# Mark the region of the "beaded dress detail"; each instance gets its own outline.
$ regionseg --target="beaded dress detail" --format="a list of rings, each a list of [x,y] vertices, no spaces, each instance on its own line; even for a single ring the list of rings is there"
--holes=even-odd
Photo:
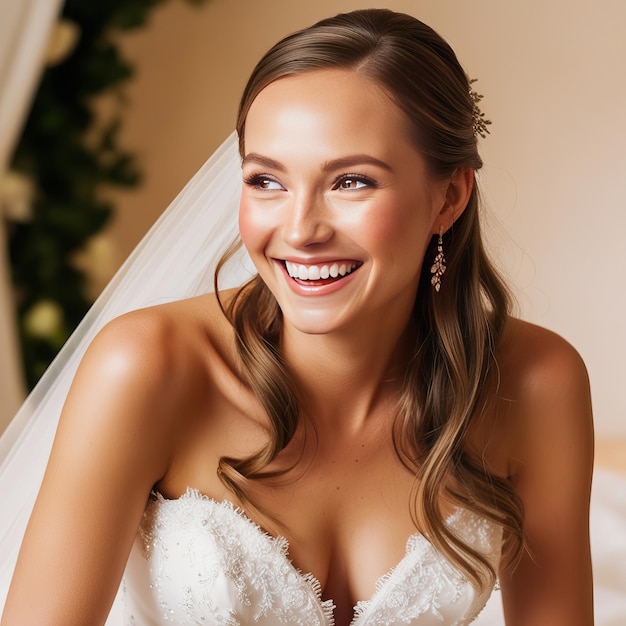
[[[239,626],[248,625],[333,626],[333,600],[323,600],[319,583],[313,575],[300,573],[289,560],[287,539],[269,535],[229,502],[219,502],[189,489],[180,499],[168,500],[157,494],[148,504],[127,567],[123,585],[126,623],[141,626],[165,624]],[[408,539],[405,556],[394,569],[379,579],[373,598],[356,604],[351,626],[396,626],[408,624],[418,626],[461,626],[473,621],[487,601],[491,589],[479,595],[466,578],[417,532]],[[458,509],[447,519],[452,528],[496,566],[499,560],[502,536],[501,528],[466,510]]]

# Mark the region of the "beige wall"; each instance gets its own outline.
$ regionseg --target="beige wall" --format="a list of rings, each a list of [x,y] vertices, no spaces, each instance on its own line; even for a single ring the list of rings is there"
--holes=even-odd
[[[621,388],[626,374],[625,286],[626,254],[623,234],[626,230],[626,208],[622,190],[626,183],[626,71],[626,4],[620,0],[390,0],[371,3],[348,0],[297,2],[293,0],[212,0],[200,11],[176,0],[156,12],[149,31],[124,38],[126,50],[139,64],[124,136],[126,144],[140,151],[147,175],[143,189],[120,197],[120,210],[114,230],[121,254],[125,255],[190,176],[233,127],[238,97],[250,70],[263,51],[283,34],[339,11],[368,6],[382,6],[413,13],[431,25],[452,43],[469,73],[479,78],[479,90],[486,95],[482,107],[493,121],[492,135],[481,144],[486,165],[482,179],[489,212],[488,235],[518,293],[521,316],[561,332],[580,350],[589,365],[593,388],[599,435],[626,434],[626,392]]]

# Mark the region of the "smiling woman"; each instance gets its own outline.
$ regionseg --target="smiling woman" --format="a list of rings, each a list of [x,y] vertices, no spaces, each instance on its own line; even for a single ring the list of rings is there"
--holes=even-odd
[[[234,290],[217,290],[218,279],[240,243],[235,241],[216,268],[216,294],[202,294],[118,316],[95,337],[81,363],[64,406],[46,474],[20,552],[2,623],[103,624],[123,575],[127,623],[386,625],[470,624],[500,578],[507,624],[591,625],[591,575],[587,522],[592,452],[591,412],[585,368],[575,351],[558,336],[510,317],[506,289],[484,253],[478,219],[477,97],[451,49],[432,29],[412,17],[385,10],[363,10],[330,18],[283,39],[261,59],[244,91],[237,126],[243,181],[239,204],[239,232],[257,273]],[[203,250],[207,231],[195,221],[181,241],[191,258]],[[229,210],[212,202],[192,204],[199,218],[218,223]],[[211,177],[217,189],[229,188],[227,174],[239,168],[231,160]],[[183,208],[200,194],[197,179],[178,200]],[[172,227],[170,245],[180,245],[182,235]]]
[[[383,336],[382,329],[389,326],[395,329],[394,335],[404,332],[413,308],[426,249],[434,234],[448,230],[466,206],[474,178],[460,174],[452,180],[431,176],[421,153],[406,136],[404,114],[374,81],[352,70],[319,70],[275,80],[258,94],[248,112],[245,130],[244,184],[239,213],[239,226],[244,245],[281,310],[285,326],[295,326],[309,333],[321,334],[345,327],[356,337],[377,327],[382,345],[394,346],[398,336]]]

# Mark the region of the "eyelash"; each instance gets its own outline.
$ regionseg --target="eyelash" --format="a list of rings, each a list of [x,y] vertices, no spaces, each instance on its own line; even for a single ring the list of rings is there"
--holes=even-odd
[[[359,174],[354,174],[344,173],[339,176],[335,181],[332,188],[334,190],[339,189],[341,184],[346,181],[356,181],[362,183],[368,187],[373,188],[377,188],[377,183],[369,177]]]
[[[262,174],[253,174],[244,178],[244,183],[249,186],[254,187],[258,189],[263,190],[260,185],[261,183],[266,181],[270,182],[274,182],[280,185],[280,183],[274,178],[270,176]]]
[[[355,181],[360,182],[371,188],[377,188],[377,183],[369,177],[359,174],[354,174],[344,173],[337,177],[333,183],[332,190],[339,190],[341,184],[347,181]],[[244,178],[244,183],[249,186],[262,190],[261,183],[266,182],[274,182],[280,185],[279,181],[271,176],[263,174],[253,174]]]

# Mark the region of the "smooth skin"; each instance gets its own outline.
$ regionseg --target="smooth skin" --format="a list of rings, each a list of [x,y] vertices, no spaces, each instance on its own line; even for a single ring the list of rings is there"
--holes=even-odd
[[[279,485],[250,485],[250,495],[284,526],[257,512],[247,511],[268,532],[286,536],[293,565],[318,577],[325,598],[334,598],[337,626],[349,624],[356,601],[371,598],[377,579],[403,558],[407,536],[415,532],[408,506],[412,477],[395,457],[390,434],[393,401],[407,356],[403,349],[424,252],[431,236],[450,227],[468,202],[473,172],[463,168],[444,180],[431,176],[420,153],[408,141],[404,116],[375,84],[353,72],[325,70],[282,79],[265,88],[252,105],[246,125],[243,193],[240,212],[241,235],[260,273],[278,301],[284,316],[282,351],[303,398],[308,418],[272,466],[278,468],[300,461]],[[190,486],[216,499],[237,500],[215,476],[219,457],[249,455],[267,440],[267,425],[259,404],[239,376],[232,330],[211,294],[128,314],[108,324],[89,348],[67,399],[42,488],[29,524],[1,625],[33,624],[66,626],[103,623],[114,597],[150,490],[155,486],[167,497],[177,498]],[[524,502],[528,551],[515,571],[500,573],[507,626],[588,626],[593,623],[588,521],[593,442],[590,396],[586,370],[578,354],[560,336],[512,318],[496,353],[502,382],[492,411],[473,426],[466,446],[496,474],[508,479]],[[292,280],[286,273],[284,261],[317,266],[345,261],[355,268],[347,277],[316,290]],[[313,422],[317,433],[315,447],[310,431]]]

